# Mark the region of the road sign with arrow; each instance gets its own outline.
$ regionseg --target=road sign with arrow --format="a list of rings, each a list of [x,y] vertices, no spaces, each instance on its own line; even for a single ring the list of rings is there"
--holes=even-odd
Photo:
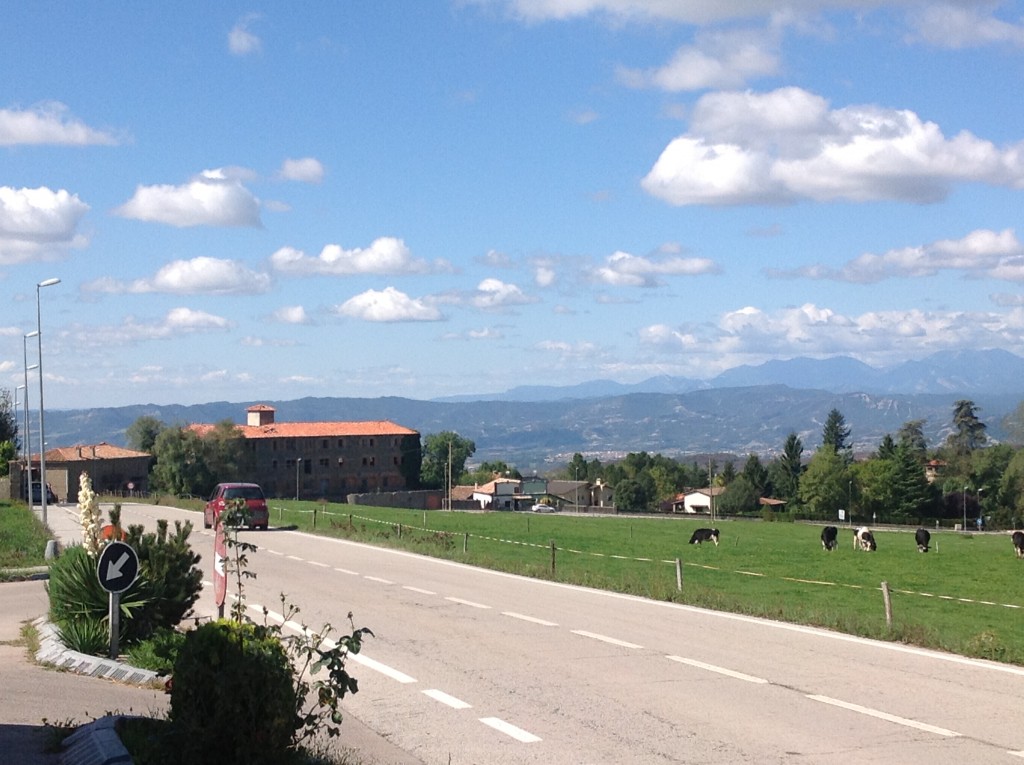
[[[97,568],[97,573],[100,585],[106,591],[112,593],[121,593],[128,589],[137,578],[139,571],[139,561],[137,553],[130,545],[118,541],[114,541],[105,546],[100,555]]]

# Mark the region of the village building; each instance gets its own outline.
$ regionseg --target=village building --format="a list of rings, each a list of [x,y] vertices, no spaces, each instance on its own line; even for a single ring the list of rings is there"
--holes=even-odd
[[[84,472],[89,474],[95,492],[129,496],[148,492],[149,470],[153,458],[150,454],[101,442],[96,444],[55,448],[45,451],[46,480],[58,499],[63,502],[77,502],[80,475]],[[9,464],[11,468],[11,496],[27,497],[27,484],[23,462],[13,461]],[[36,454],[30,458],[33,481],[40,481],[40,456]]]
[[[247,407],[247,423],[235,427],[244,440],[249,460],[245,475],[216,477],[221,481],[249,481],[259,483],[268,496],[345,501],[348,494],[356,493],[400,491],[417,487],[421,463],[420,433],[389,421],[278,422],[274,407],[261,404]],[[216,428],[215,424],[191,424],[188,428],[202,437]]]

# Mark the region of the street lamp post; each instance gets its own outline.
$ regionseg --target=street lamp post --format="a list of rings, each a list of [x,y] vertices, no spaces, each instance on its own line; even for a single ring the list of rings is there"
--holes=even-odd
[[[29,338],[35,336],[36,332],[34,331],[23,335],[24,371],[25,403],[26,458],[26,469],[27,473],[26,486],[26,499],[30,509],[32,506],[32,496],[31,492],[32,486],[31,441],[29,411],[29,401],[28,372],[38,365],[29,366],[27,360],[27,346]]]
[[[296,458],[296,488],[295,499],[298,500],[299,496],[300,466],[303,458]]]
[[[40,476],[41,520],[45,526],[47,522],[47,489],[45,459],[45,437],[42,354],[41,339],[41,320],[40,297],[41,288],[55,285],[61,282],[59,278],[51,278],[37,283],[37,328],[36,333],[38,348],[40,426]]]

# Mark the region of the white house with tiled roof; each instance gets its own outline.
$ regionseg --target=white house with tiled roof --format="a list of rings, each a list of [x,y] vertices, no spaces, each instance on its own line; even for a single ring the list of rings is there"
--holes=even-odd
[[[348,494],[381,491],[398,491],[416,487],[421,461],[420,433],[390,421],[277,422],[275,408],[264,404],[247,407],[246,424],[235,427],[246,440],[254,468],[251,476],[218,476],[218,480],[252,480],[258,482],[269,496],[343,500]],[[203,437],[217,427],[212,424],[192,424],[188,428]]]

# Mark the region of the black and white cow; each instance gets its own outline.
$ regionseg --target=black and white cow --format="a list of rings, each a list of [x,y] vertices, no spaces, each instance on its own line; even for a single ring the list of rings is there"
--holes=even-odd
[[[915,538],[917,546],[919,552],[926,553],[930,550],[930,532],[926,529],[922,528],[918,528],[915,534]]]
[[[689,541],[689,544],[701,544],[706,541],[713,541],[716,546],[719,544],[719,529],[698,528],[693,533]]]
[[[838,530],[836,526],[826,526],[822,529],[821,536],[821,540],[824,550],[831,551],[837,549],[838,544],[837,540]]]
[[[1018,558],[1024,558],[1024,532],[1020,531],[1014,531],[1011,538]]]
[[[868,527],[861,527],[856,530],[854,537],[854,549],[859,549],[865,551],[873,551],[877,550],[877,545],[872,532]]]

